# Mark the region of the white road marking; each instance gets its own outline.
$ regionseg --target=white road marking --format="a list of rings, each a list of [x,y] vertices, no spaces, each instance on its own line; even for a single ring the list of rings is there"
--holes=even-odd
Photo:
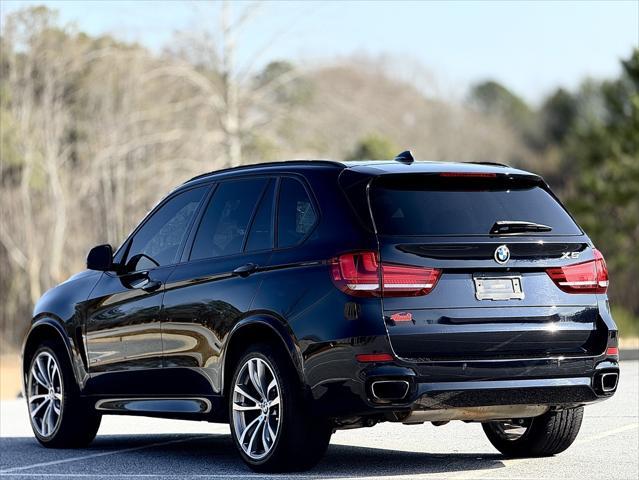
[[[578,445],[588,443],[599,440],[606,437],[620,433],[626,431],[639,428],[639,423],[635,423],[633,424],[625,425],[625,426],[610,430],[602,432],[596,435],[594,435],[577,440],[573,445]]]
[[[256,474],[221,474],[213,475],[207,474],[169,475],[147,474],[97,474],[47,473],[41,474],[35,473],[16,473],[29,469],[67,463],[123,453],[142,450],[207,438],[211,435],[202,435],[149,444],[140,446],[80,456],[0,470],[0,475],[7,475],[16,477],[73,478],[152,478],[169,479],[189,477],[198,478],[224,479],[245,478],[264,478],[264,475]],[[488,476],[501,468],[483,470],[466,472],[459,476],[447,477],[441,477],[429,475],[395,475],[388,477],[399,480],[406,478],[421,478],[435,480],[442,478],[448,478],[458,480],[491,480]],[[368,477],[331,475],[298,474],[293,476],[287,475],[268,475],[268,478],[288,478],[311,479],[338,478],[342,480],[378,480],[379,477],[373,476]],[[639,422],[605,431],[576,441],[573,445],[578,445],[593,442],[609,436],[639,428]],[[510,465],[536,460],[534,459],[506,459],[502,460],[506,469]],[[517,477],[507,476],[511,480],[528,480],[528,477]]]
[[[571,447],[572,448],[577,445],[593,442],[612,435],[639,428],[639,423],[632,424],[602,432],[596,435],[589,436],[575,442]],[[489,469],[489,470],[465,472],[464,474],[449,478],[456,480],[468,480],[477,479],[488,480],[487,475],[494,473],[494,469]],[[504,465],[503,469],[513,465],[528,462],[533,462],[539,459],[531,458],[509,459],[504,458],[502,461]],[[515,477],[508,476],[502,478],[514,479]]]
[[[0,470],[0,475],[26,470],[39,467],[43,467],[67,463],[83,460],[136,451],[167,445],[179,443],[183,443],[188,441],[202,439],[210,437],[210,435],[203,435],[160,442],[134,447],[103,452],[96,453],[57,460],[16,467]]]

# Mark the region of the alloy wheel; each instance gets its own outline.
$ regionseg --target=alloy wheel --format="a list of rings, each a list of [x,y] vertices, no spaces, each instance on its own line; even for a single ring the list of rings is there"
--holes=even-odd
[[[29,411],[32,424],[39,435],[43,437],[51,437],[56,430],[60,421],[62,408],[63,390],[60,368],[54,356],[46,351],[42,351],[36,357],[32,364],[29,376],[27,394]]]
[[[280,387],[272,368],[265,360],[259,357],[251,357],[242,366],[233,387],[232,409],[233,425],[238,441],[244,453],[253,460],[260,460],[266,457],[273,447],[279,433],[281,416]]]
[[[509,441],[514,441],[518,440],[524,436],[532,424],[532,418],[526,418],[524,419],[516,419],[504,421],[493,422],[493,426],[496,433],[503,439]]]

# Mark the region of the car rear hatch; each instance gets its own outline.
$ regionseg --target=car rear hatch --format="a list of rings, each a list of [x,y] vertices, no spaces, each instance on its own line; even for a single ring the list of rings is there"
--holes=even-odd
[[[605,265],[584,234],[539,177],[512,174],[443,172],[436,174],[389,174],[375,177],[368,186],[369,205],[378,239],[383,311],[392,347],[397,356],[418,361],[506,358],[534,358],[554,356],[587,356],[603,353],[607,332],[598,315],[597,298],[608,278],[592,279]]]

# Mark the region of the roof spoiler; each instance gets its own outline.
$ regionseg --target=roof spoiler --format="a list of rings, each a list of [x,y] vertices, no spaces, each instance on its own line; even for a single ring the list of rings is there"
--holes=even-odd
[[[468,162],[463,162],[466,163],[482,165],[488,165],[504,167],[511,168],[511,166],[507,164],[503,163],[488,161],[472,161]]]

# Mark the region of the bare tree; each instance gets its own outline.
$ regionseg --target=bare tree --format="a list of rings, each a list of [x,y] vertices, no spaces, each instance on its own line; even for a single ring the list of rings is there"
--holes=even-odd
[[[5,85],[12,93],[11,101],[4,105],[15,126],[15,144],[22,160],[18,166],[19,192],[9,204],[13,211],[8,212],[3,223],[0,238],[16,268],[24,270],[28,278],[28,292],[32,302],[42,294],[43,280],[48,275],[56,281],[63,280],[62,268],[64,241],[67,228],[67,207],[65,197],[67,186],[63,165],[68,161],[69,153],[65,140],[71,121],[70,113],[65,104],[65,79],[76,67],[77,52],[69,52],[64,37],[51,27],[53,19],[50,12],[40,9],[32,15],[19,16],[7,22],[4,41],[13,47],[2,52],[9,72]],[[42,205],[50,207],[54,215],[43,215]],[[42,260],[46,253],[46,266]]]
[[[0,326],[3,338],[15,343],[26,326],[31,307],[46,289],[82,268],[86,253],[92,244],[110,242],[117,246],[164,193],[181,181],[205,171],[273,157],[343,158],[359,139],[374,132],[401,146],[413,148],[421,158],[509,161],[514,155],[525,159],[530,154],[506,126],[450,102],[427,96],[406,79],[388,75],[378,61],[370,68],[352,58],[330,65],[299,68],[286,61],[264,63],[264,55],[288,30],[282,27],[269,39],[247,53],[249,27],[263,11],[258,3],[219,4],[216,34],[201,29],[188,32],[163,55],[154,54],[139,46],[124,44],[110,37],[90,37],[58,23],[53,13],[42,6],[14,12],[4,19],[0,64],[0,184],[0,264]]]
[[[178,77],[190,83],[196,90],[196,95],[203,95],[207,104],[217,118],[217,126],[222,136],[223,158],[217,164],[223,166],[238,166],[245,161],[244,151],[251,132],[274,122],[289,110],[290,105],[280,106],[275,99],[276,93],[305,75],[305,70],[300,68],[281,69],[259,83],[255,80],[257,68],[263,57],[277,40],[289,31],[290,25],[282,27],[269,39],[257,48],[241,66],[237,60],[243,37],[248,35],[247,26],[261,12],[262,6],[259,1],[243,5],[235,14],[232,2],[224,1],[219,8],[219,35],[217,39],[204,29],[197,35],[188,35],[189,46],[173,53],[173,64],[163,66],[155,74],[159,76],[166,75]],[[202,71],[201,65],[207,67],[208,71]]]
[[[11,94],[0,96],[3,134],[0,240],[0,257],[7,257],[9,268],[3,270],[1,284],[9,287],[0,300],[3,326],[12,329],[7,334],[14,337],[19,333],[12,330],[16,316],[24,316],[45,290],[79,269],[88,247],[98,239],[119,243],[132,226],[178,178],[185,179],[200,171],[205,152],[215,155],[222,138],[209,132],[207,143],[201,141],[198,123],[213,124],[210,120],[199,122],[203,108],[188,89],[174,79],[146,82],[144,74],[158,68],[159,60],[140,48],[125,48],[108,39],[98,42],[88,40],[67,27],[59,27],[52,12],[42,7],[19,12],[6,18],[2,47],[3,78],[0,90]],[[11,131],[11,145],[4,145],[4,131]],[[68,212],[74,205],[83,205],[81,211]]]

